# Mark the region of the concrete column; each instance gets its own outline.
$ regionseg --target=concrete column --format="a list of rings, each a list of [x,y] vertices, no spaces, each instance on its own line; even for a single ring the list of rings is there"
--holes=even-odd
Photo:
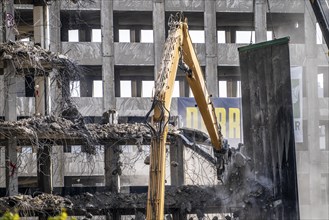
[[[4,88],[5,112],[5,120],[10,121],[17,121],[16,104],[16,100],[17,96],[16,91],[16,70],[11,62],[6,62],[4,70],[4,82],[5,90]],[[8,190],[8,195],[10,196],[18,194],[18,178],[17,173],[18,169],[17,164],[17,141],[15,137],[10,137],[7,144],[6,149],[6,187]],[[14,16],[14,0],[9,0],[4,3],[5,21],[5,41],[15,41],[15,36],[13,28],[15,27]]]
[[[119,174],[121,173],[119,163],[120,155],[121,151],[120,150],[120,146],[116,145],[109,145],[105,146],[105,153],[104,157],[105,165],[105,186],[109,188],[110,190],[114,192],[118,192],[120,187],[119,180]]]
[[[327,218],[321,213],[321,199],[322,194],[319,185],[321,178],[320,168],[321,166],[321,160],[320,160],[322,152],[320,151],[319,144],[319,109],[317,73],[318,73],[317,55],[316,34],[316,28],[314,23],[315,19],[314,14],[310,15],[305,7],[304,19],[305,23],[305,46],[306,60],[304,61],[305,65],[305,72],[304,76],[306,77],[306,95],[308,102],[307,111],[307,120],[308,151],[310,159],[309,173],[310,179],[308,180],[299,180],[302,181],[309,181],[310,185],[309,197],[310,201],[309,202],[310,206],[309,209],[311,213],[310,217],[313,219]],[[312,8],[307,0],[306,5],[307,8]]]
[[[254,16],[255,36],[255,43],[264,42],[262,41],[267,41],[267,21],[266,17],[267,11],[267,4],[266,0],[255,0]]]
[[[107,111],[111,109],[115,109],[116,105],[115,98],[115,85],[114,80],[115,82],[114,71],[114,44],[113,21],[113,1],[102,0],[101,20],[102,38],[102,47],[103,63],[102,67],[103,85],[103,112]]]
[[[3,21],[4,16],[0,16],[0,25],[1,23],[0,30],[0,43],[3,43],[5,38],[4,34],[5,32],[5,27],[3,27],[4,21],[3,23],[4,19]],[[3,15],[4,9],[2,1],[0,4],[0,11],[1,15]]]
[[[49,11],[47,6],[34,6],[33,9],[34,34],[34,42],[39,45],[43,48],[49,49]],[[45,90],[46,92],[46,80],[44,74],[44,72],[39,72],[41,73],[37,75],[39,76],[35,76],[35,113],[37,116],[40,115],[45,115],[46,111],[46,106],[49,106],[49,103],[46,103]]]
[[[171,185],[177,186],[181,186],[184,185],[185,181],[184,175],[184,146],[181,140],[177,140],[176,143],[170,145],[170,161],[171,167],[170,165],[171,177]]]
[[[43,146],[39,146],[39,148],[37,154],[37,165],[38,185],[40,191],[51,194],[53,189],[52,182],[52,171],[51,152],[51,148],[53,148],[49,145],[45,145]]]
[[[153,29],[154,49],[154,57],[155,63],[154,68],[155,70],[154,79],[156,79],[157,74],[160,67],[163,49],[165,41],[165,13],[164,0],[153,0]]]
[[[52,146],[52,170],[53,170],[52,174],[53,176],[52,181],[53,187],[64,187],[64,173],[65,171],[64,166],[65,168],[64,159],[64,155],[63,146]]]
[[[5,156],[6,154],[5,147],[2,147],[1,145],[0,150],[0,186],[1,188],[5,188],[6,186],[6,168],[5,170],[6,164],[6,156]]]
[[[206,54],[206,60],[205,77],[207,85],[208,92],[214,97],[218,97],[218,80],[217,67],[218,63],[217,52],[217,38],[216,15],[216,0],[208,0],[204,1],[205,5],[204,20],[205,32]]]
[[[111,144],[103,146],[105,147],[104,162],[105,160],[105,187],[106,187],[112,192],[119,192],[120,190],[120,175],[119,175],[121,172],[119,164],[120,152],[121,154],[120,146]],[[106,220],[121,220],[121,216],[118,212],[114,211],[113,211],[107,215],[106,216]]]
[[[56,53],[61,52],[61,31],[60,10],[60,1],[53,1],[49,8],[50,14],[53,15],[49,17],[49,28],[51,33],[52,33],[49,37],[50,42],[51,42],[49,46],[51,51]],[[54,76],[57,74],[54,72],[59,70],[53,70],[50,74],[50,81],[49,90],[50,99],[49,97],[48,113],[58,115],[59,113],[59,109],[61,105],[62,101],[61,99],[62,95],[61,85],[56,82],[54,82]]]
[[[38,186],[42,192],[48,193],[52,193],[52,170],[51,149],[50,145],[39,146],[37,157],[37,166]],[[45,5],[41,6],[36,6],[36,4],[33,8],[34,37],[35,43],[40,45],[42,48],[49,49],[49,13],[48,6]],[[36,73],[35,80],[35,116],[44,116],[46,113],[46,106],[49,106],[49,103],[46,103],[46,91],[50,91],[46,87],[48,79],[45,75],[45,72],[39,71],[41,72]]]

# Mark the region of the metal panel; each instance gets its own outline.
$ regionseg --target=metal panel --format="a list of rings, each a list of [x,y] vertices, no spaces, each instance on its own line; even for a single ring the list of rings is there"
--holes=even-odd
[[[165,1],[165,10],[168,11],[198,11],[203,12],[205,7],[204,2],[205,1],[195,0],[172,0],[168,1]]]
[[[115,65],[139,65],[137,66],[144,65],[154,65],[154,55],[153,44],[151,43],[115,43],[114,46],[115,61]]]
[[[76,43],[70,42],[62,42],[62,53],[65,54],[72,59],[77,61],[79,64],[84,65],[101,65],[102,63],[101,47],[101,43],[87,42],[80,42]]]
[[[280,219],[299,219],[297,176],[294,133],[292,102],[288,38],[284,38],[240,48],[239,52],[241,72],[243,119],[244,140],[247,152],[250,157],[254,167],[253,171],[258,182],[266,183],[274,198],[281,200],[280,204],[271,211],[262,214],[262,207],[254,207],[252,214],[248,218],[261,219],[267,219],[274,216]]]
[[[113,0],[114,11],[115,10],[120,11],[152,11],[152,0]]]

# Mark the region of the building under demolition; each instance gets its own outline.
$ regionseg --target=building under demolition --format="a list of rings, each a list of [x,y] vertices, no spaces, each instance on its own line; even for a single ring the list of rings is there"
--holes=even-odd
[[[213,152],[186,79],[184,71],[178,69],[171,106],[166,154],[165,197],[165,219],[329,219],[329,65],[328,50],[310,3],[305,0],[100,0],[4,0],[1,5],[0,70],[0,210],[18,210],[21,216],[37,216],[41,218],[56,214],[65,206],[69,214],[83,218],[132,219],[144,219],[147,197],[151,132],[144,122],[152,104],[152,93],[170,26],[171,15],[181,10],[188,19],[189,32],[210,93],[223,134],[232,148],[225,181],[219,181]],[[276,76],[273,71],[271,77],[254,76],[252,70],[239,68],[242,57],[237,49],[247,45],[287,37],[289,42],[291,84],[283,88],[288,79]],[[282,118],[287,124],[269,119],[274,111],[280,112],[281,106],[293,107],[293,118]],[[265,97],[260,93],[269,87],[279,85],[272,96]],[[272,142],[281,143],[290,147],[278,148]],[[271,100],[279,94],[282,99]],[[266,118],[267,124],[262,123],[262,117]],[[263,58],[255,56],[252,61]],[[293,133],[289,126],[294,125]],[[248,91],[252,94],[245,98]],[[294,132],[294,141],[290,138]],[[264,170],[257,170],[264,165]]]

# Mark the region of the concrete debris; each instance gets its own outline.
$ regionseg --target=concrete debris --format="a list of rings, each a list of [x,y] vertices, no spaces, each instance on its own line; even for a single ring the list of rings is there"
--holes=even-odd
[[[9,210],[12,211],[16,211],[18,210],[22,212],[26,211],[27,214],[31,211],[36,212],[45,212],[49,211],[56,212],[60,212],[62,208],[72,209],[73,208],[73,204],[69,199],[62,197],[54,195],[48,194],[40,194],[40,195],[33,197],[29,195],[19,195],[8,197],[4,197],[0,198],[0,210],[3,211]]]
[[[129,141],[133,143],[149,143],[151,136],[148,128],[143,123],[129,124],[84,124],[83,120],[68,120],[62,117],[58,117],[51,115],[53,116],[34,117],[11,122],[12,121],[6,121],[0,122],[0,139],[8,138],[15,136],[19,142],[25,140],[30,140],[31,143],[35,143],[40,140],[45,139],[54,141],[63,139],[70,140],[84,140],[84,145],[96,145],[111,141]],[[167,139],[173,138],[175,129],[171,127],[169,128],[171,137]]]
[[[67,56],[54,53],[39,46],[28,43],[20,42],[16,42],[10,41],[12,42],[4,43],[0,44],[0,60],[6,61],[11,60],[16,68],[16,69],[31,68],[42,70],[55,68],[62,67],[66,67],[70,63],[74,63]]]

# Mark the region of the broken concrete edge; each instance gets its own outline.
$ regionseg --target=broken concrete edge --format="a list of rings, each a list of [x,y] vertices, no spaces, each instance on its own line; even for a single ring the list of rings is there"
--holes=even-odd
[[[33,117],[12,122],[10,121],[4,121],[0,122],[0,140],[12,137],[16,137],[19,145],[20,140],[25,143],[23,140],[31,140],[31,144],[36,142],[35,141],[48,139],[50,144],[52,140],[60,139],[67,140],[71,139],[75,140],[82,139],[87,140],[95,145],[104,143],[119,142],[121,143],[128,142],[135,145],[150,144],[151,135],[148,127],[143,123],[137,123],[131,124],[127,123],[123,124],[86,124],[78,118],[69,118],[73,120],[70,120],[57,116],[51,115],[49,116]],[[180,137],[185,129],[178,129],[172,126],[169,126],[169,134],[168,141],[174,143],[175,139]],[[202,140],[194,139],[193,142],[203,141],[204,133],[199,132],[203,134],[198,136],[202,137]],[[197,129],[193,133],[198,134]],[[193,135],[197,137],[198,135]]]

